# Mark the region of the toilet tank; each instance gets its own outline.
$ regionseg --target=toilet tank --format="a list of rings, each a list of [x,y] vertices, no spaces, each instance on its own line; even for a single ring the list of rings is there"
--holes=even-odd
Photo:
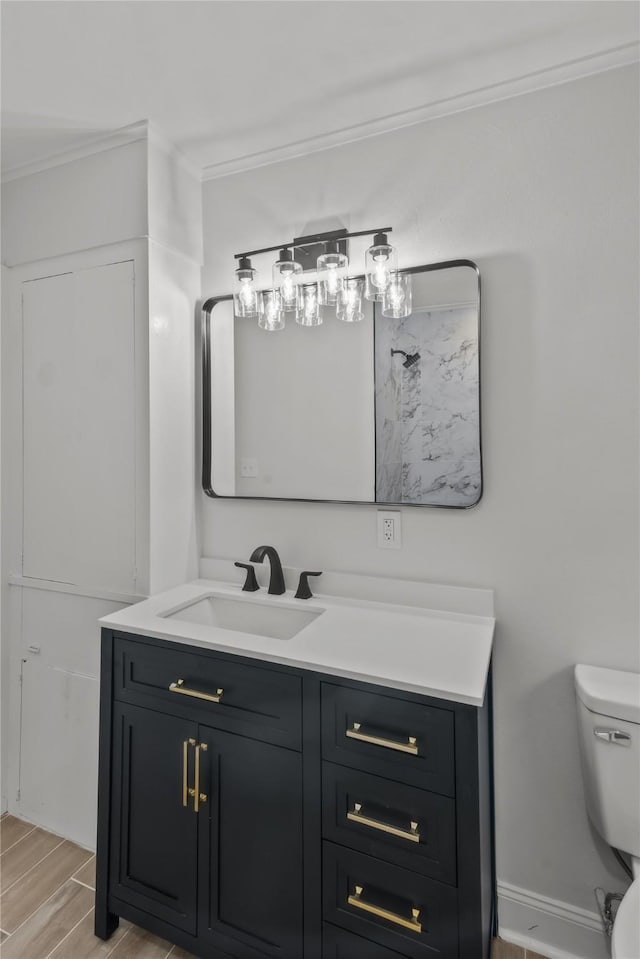
[[[592,823],[608,844],[635,857],[640,857],[640,674],[578,664],[574,673],[577,698],[580,746],[586,805]]]

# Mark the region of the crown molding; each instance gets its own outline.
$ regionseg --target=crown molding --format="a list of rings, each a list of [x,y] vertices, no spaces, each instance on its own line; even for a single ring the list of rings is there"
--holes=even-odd
[[[614,69],[637,63],[640,59],[640,43],[634,42],[605,51],[450,97],[432,101],[407,111],[401,111],[314,137],[292,142],[276,148],[244,155],[206,166],[202,169],[152,124],[144,120],[92,138],[69,149],[2,171],[1,181],[5,183],[132,143],[145,140],[172,156],[192,177],[206,181],[297,158],[489,104]]]
[[[132,143],[148,139],[149,133],[149,125],[147,121],[143,120],[90,139],[66,150],[57,152],[39,160],[19,165],[3,171],[1,179],[3,183],[42,172],[49,169]]]
[[[206,166],[202,172],[202,180],[206,181],[301,157],[375,136],[493,103],[636,63],[640,58],[640,43],[633,42],[599,53],[580,58],[450,97],[428,102],[417,108],[392,114],[315,137],[289,143],[281,147],[245,155]]]
[[[191,176],[199,181],[201,177],[201,168],[192,161],[164,134],[153,123],[143,120],[90,139],[74,147],[52,154],[47,157],[11,168],[3,171],[1,179],[3,183],[42,172],[46,170],[100,153],[136,142],[144,141],[169,156]]]

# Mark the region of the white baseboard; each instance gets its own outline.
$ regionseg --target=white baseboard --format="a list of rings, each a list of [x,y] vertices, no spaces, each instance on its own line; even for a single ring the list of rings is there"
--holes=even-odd
[[[497,881],[499,934],[502,939],[524,947],[551,959],[610,959],[609,939],[604,932],[600,917],[597,912],[591,912],[504,882]]]

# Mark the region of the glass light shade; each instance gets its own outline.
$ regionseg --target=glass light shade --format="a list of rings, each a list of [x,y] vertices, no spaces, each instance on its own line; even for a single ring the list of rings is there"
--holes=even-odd
[[[296,312],[296,322],[304,326],[318,326],[322,324],[323,320],[320,311],[320,305],[318,299],[318,292],[316,284],[306,284],[302,286],[302,302],[300,307]]]
[[[378,234],[374,239],[374,244],[367,249],[365,260],[366,283],[365,298],[371,301],[381,301],[388,284],[390,275],[397,271],[397,250],[387,243],[385,234]],[[380,238],[384,238],[384,242],[377,242]]]
[[[244,257],[240,261],[240,267],[235,271],[234,310],[236,317],[257,317],[259,312],[259,297],[254,285],[258,274],[251,266],[250,260]]]
[[[281,300],[279,292],[274,290],[264,292],[262,299],[262,310],[258,317],[258,326],[267,331],[278,331],[284,329],[285,325],[285,317],[281,307]]]
[[[302,264],[294,260],[290,250],[282,249],[278,260],[273,267],[273,289],[279,293],[281,302],[281,309],[286,312],[297,311],[301,304],[302,297],[299,280],[303,270]]]
[[[404,273],[392,273],[382,299],[382,316],[399,319],[410,315],[412,307],[412,294],[411,275]]]
[[[348,263],[347,255],[334,251],[330,251],[317,258],[318,282],[318,296],[320,305],[333,305],[337,303],[338,296],[344,285]]]
[[[338,293],[336,314],[338,319],[344,322],[358,322],[364,319],[364,314],[362,310],[362,300],[364,289],[364,279],[347,278],[345,282],[343,289]]]

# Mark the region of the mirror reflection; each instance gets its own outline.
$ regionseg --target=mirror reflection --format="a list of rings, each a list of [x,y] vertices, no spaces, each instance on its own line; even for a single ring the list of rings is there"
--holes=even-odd
[[[413,303],[411,315],[399,318],[383,316],[380,304],[363,300],[361,322],[340,322],[333,308],[318,326],[304,327],[289,318],[282,329],[266,331],[255,320],[235,317],[230,296],[214,301],[204,323],[204,429],[203,486],[211,496],[310,500],[463,508],[476,504],[482,493],[479,403],[479,274],[470,260],[410,269]]]

